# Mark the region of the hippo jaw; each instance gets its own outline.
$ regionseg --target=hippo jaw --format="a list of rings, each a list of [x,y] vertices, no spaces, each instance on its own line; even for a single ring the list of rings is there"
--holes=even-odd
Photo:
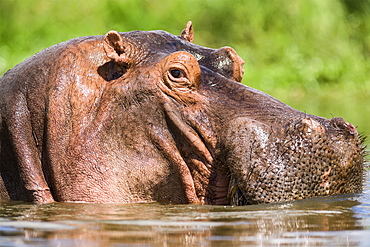
[[[330,120],[318,119],[307,117],[288,124],[281,129],[272,128],[248,118],[238,118],[231,123],[225,134],[230,141],[225,148],[229,155],[226,161],[230,167],[231,175],[229,191],[230,204],[235,205],[240,205],[281,202],[320,196],[356,193],[360,192],[362,187],[364,172],[363,166],[364,162],[364,150],[361,139],[353,125],[346,123],[342,118],[334,118]]]

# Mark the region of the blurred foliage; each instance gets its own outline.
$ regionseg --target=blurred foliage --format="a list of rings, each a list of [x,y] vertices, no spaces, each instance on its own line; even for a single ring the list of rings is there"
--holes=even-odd
[[[369,59],[370,55],[370,1],[338,0],[302,0],[298,1],[282,0],[170,0],[166,1],[154,0],[92,0],[88,1],[36,0],[0,0],[0,74],[38,51],[62,41],[81,36],[103,34],[112,29],[120,31],[161,29],[179,35],[188,20],[192,20],[195,30],[195,43],[214,48],[225,46],[233,46],[245,61],[245,75],[243,83],[266,92],[296,108],[309,113],[326,117],[341,116],[359,127],[360,132],[370,133],[369,121],[370,81]]]

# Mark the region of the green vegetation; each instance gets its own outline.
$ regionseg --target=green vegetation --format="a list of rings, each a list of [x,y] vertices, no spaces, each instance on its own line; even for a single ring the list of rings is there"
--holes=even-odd
[[[81,36],[103,34],[112,29],[120,31],[161,29],[179,35],[188,20],[192,20],[195,30],[195,43],[201,45],[215,48],[228,45],[234,47],[246,63],[243,83],[266,92],[286,103],[305,112],[326,117],[340,116],[359,127],[359,132],[370,133],[369,121],[370,83],[370,3],[366,1],[336,0],[301,0],[297,1],[283,0],[172,0],[165,1],[153,0],[92,0],[88,1],[36,0],[0,0],[0,74],[38,51],[62,41]]]

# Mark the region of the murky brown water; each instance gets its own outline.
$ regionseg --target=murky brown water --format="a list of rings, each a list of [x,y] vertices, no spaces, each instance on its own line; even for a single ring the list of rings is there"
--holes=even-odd
[[[156,246],[310,246],[370,246],[370,172],[368,172],[364,193],[357,195],[341,196],[321,198],[278,204],[236,207],[184,205],[135,204],[123,205],[61,203],[49,205],[36,205],[15,203],[11,204],[7,203],[0,204],[0,246]]]

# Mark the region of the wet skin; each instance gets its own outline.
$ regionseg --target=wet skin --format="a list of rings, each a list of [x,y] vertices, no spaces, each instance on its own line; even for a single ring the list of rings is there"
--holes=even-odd
[[[212,49],[193,44],[193,29],[190,21],[179,37],[163,31],[137,31],[122,33],[111,31],[104,36],[82,37],[65,42],[44,50],[5,73],[0,80],[0,173],[0,195],[3,200],[19,200],[43,203],[58,201],[76,202],[121,203],[152,202],[238,205],[275,202],[361,191],[364,165],[363,145],[355,127],[340,118],[325,119],[298,111],[262,92],[241,84],[244,62],[231,47]]]

